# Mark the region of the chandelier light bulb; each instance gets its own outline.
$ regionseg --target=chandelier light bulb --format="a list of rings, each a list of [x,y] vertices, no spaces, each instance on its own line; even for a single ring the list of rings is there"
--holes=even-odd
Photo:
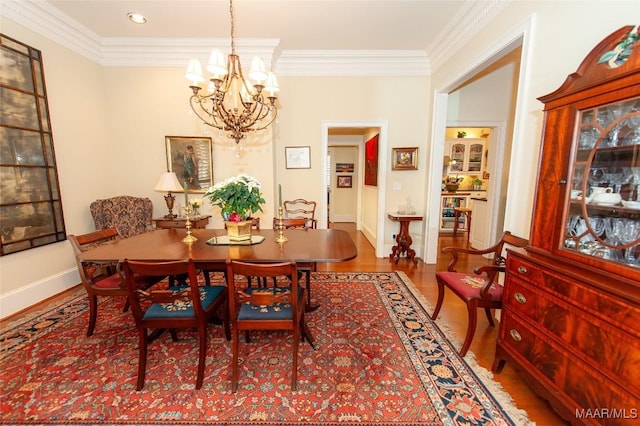
[[[267,78],[267,73],[266,68],[264,62],[261,57],[257,56],[253,58],[249,75],[249,78],[257,84],[262,84]]]
[[[184,76],[193,83],[193,86],[197,86],[205,81],[202,71],[202,67],[200,63],[197,59],[190,59],[187,70]]]
[[[265,86],[265,90],[269,93],[269,97],[274,97],[276,93],[280,90],[278,84],[277,79],[274,73],[270,72],[269,73],[267,79],[266,85]]]
[[[227,64],[225,58],[220,50],[216,49],[211,52],[209,62],[206,68],[212,74],[214,78],[223,78],[228,73],[227,68]]]

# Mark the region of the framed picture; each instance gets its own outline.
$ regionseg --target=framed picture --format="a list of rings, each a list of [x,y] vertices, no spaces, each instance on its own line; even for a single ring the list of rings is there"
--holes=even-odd
[[[378,134],[365,142],[365,162],[364,185],[377,186],[378,158]]]
[[[285,151],[286,169],[310,169],[310,146],[294,146],[292,147],[285,147]]]
[[[341,175],[337,176],[337,187],[340,188],[351,188],[352,186],[352,176],[350,175]]]
[[[213,183],[212,140],[210,137],[195,137],[165,136],[166,146],[167,168],[169,172],[174,172],[187,192],[192,193],[204,193]]]
[[[336,173],[353,173],[354,171],[354,163],[336,163]]]
[[[392,170],[417,170],[417,159],[418,147],[411,147],[409,148],[393,148],[393,153],[392,157],[393,159]]]

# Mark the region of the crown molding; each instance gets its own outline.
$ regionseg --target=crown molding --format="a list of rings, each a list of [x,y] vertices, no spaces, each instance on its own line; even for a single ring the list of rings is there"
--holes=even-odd
[[[412,76],[429,75],[449,59],[496,15],[513,0],[491,0],[487,1],[467,1],[445,29],[425,50],[333,51],[283,50],[279,57],[274,59],[274,54],[280,39],[237,39],[237,53],[242,57],[262,56],[268,67],[272,67],[279,76],[363,76],[372,75]],[[185,67],[190,58],[196,57],[203,61],[207,59],[211,49],[217,48],[224,52],[230,45],[230,39],[178,39],[156,38],[102,38],[47,3],[33,0],[0,0],[0,7],[4,16],[102,66],[124,67],[130,66],[167,67]]]
[[[433,70],[435,71],[452,57],[484,27],[496,16],[510,4],[514,0],[488,0],[486,1],[467,1],[454,17],[449,22],[443,31],[433,41],[426,50],[430,53],[430,58]]]
[[[383,50],[329,51],[289,50],[282,52],[276,63],[274,72],[279,76],[426,76],[430,74],[430,64],[426,51],[418,50]]]
[[[63,46],[100,65],[102,57],[101,53],[102,41],[95,33],[63,14],[46,2],[39,2],[28,0],[0,0],[0,8],[2,15],[24,26],[30,30]]]

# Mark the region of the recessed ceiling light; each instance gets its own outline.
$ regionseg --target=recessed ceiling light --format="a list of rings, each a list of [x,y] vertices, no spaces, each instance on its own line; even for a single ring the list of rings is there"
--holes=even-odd
[[[130,21],[131,21],[137,24],[143,24],[147,22],[147,21],[146,17],[140,14],[136,13],[128,13],[127,15]]]

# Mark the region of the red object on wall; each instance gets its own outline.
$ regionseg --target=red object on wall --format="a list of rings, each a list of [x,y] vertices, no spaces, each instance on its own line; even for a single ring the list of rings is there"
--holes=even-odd
[[[365,143],[365,174],[364,181],[365,185],[377,186],[378,157],[378,135],[376,135]]]

